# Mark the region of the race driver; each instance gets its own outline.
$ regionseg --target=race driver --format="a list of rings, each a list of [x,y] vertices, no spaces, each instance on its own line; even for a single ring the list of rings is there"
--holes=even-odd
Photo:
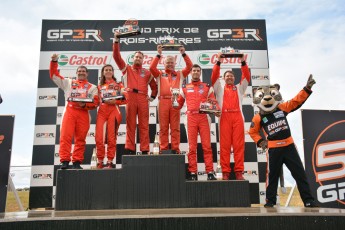
[[[191,83],[182,86],[182,90],[178,99],[179,106],[178,109],[182,107],[185,101],[187,105],[187,130],[189,146],[188,159],[188,167],[189,175],[186,179],[194,181],[198,180],[197,175],[197,156],[196,152],[197,148],[197,138],[199,132],[201,141],[204,157],[205,167],[207,174],[207,180],[216,180],[214,175],[213,162],[213,157],[210,138],[210,126],[211,120],[208,114],[203,114],[199,113],[200,103],[210,101],[210,100],[216,103],[216,100],[214,95],[213,88],[208,84],[200,81],[201,72],[201,68],[198,64],[193,64],[191,71],[191,77],[192,75]]]
[[[235,85],[235,76],[233,70],[226,70],[221,79],[220,74],[220,66],[222,62],[221,53],[218,53],[218,62],[214,65],[211,78],[212,84],[216,98],[221,109],[221,113],[219,122],[220,138],[220,162],[223,176],[223,180],[229,180],[231,171],[230,164],[230,156],[231,148],[233,149],[234,159],[234,169],[236,180],[244,180],[243,174],[244,168],[244,154],[245,142],[244,119],[242,111],[242,102],[243,96],[250,81],[250,72],[246,63],[243,55],[241,59],[241,66],[242,76],[239,84]]]
[[[95,137],[97,152],[97,168],[100,169],[104,168],[109,169],[116,167],[113,162],[116,154],[116,149],[117,135],[119,127],[121,123],[122,117],[119,106],[120,105],[127,104],[122,92],[123,88],[122,82],[117,82],[114,74],[114,70],[113,65],[107,64],[102,67],[100,83],[98,87],[98,91],[100,99],[100,105],[97,113],[96,128],[96,132]],[[105,155],[107,156],[107,162],[104,166],[104,161]],[[107,155],[105,152],[105,143],[107,143]]]
[[[175,67],[176,63],[174,56],[169,56],[165,57],[164,68],[165,68],[162,72],[156,68],[162,56],[162,45],[158,45],[157,50],[158,54],[154,59],[150,67],[150,70],[153,76],[156,78],[158,86],[158,97],[159,101],[158,106],[159,124],[160,130],[159,128],[160,150],[163,151],[169,149],[169,126],[170,124],[171,144],[171,149],[179,154],[180,152],[179,146],[180,144],[180,111],[176,109],[172,108],[172,96],[171,89],[180,89],[185,79],[191,71],[193,64],[189,57],[185,52],[185,49],[182,45],[179,50],[186,64],[185,68],[180,71],[175,71]]]
[[[133,58],[133,65],[126,64],[122,58],[120,52],[118,33],[117,30],[114,34],[113,57],[118,67],[123,74],[123,83],[127,94],[126,117],[126,133],[125,154],[130,155],[136,155],[136,148],[135,133],[137,121],[137,115],[138,117],[138,123],[140,139],[140,151],[144,154],[149,154],[149,102],[151,102],[157,97],[157,85],[149,70],[142,67],[144,55],[141,51],[136,51]],[[151,95],[148,97],[148,85],[150,85],[151,91]]]
[[[86,136],[90,126],[90,121],[91,119],[88,110],[92,110],[97,108],[99,102],[97,86],[88,82],[87,78],[88,76],[88,69],[84,66],[79,66],[76,72],[77,76],[76,80],[65,78],[59,74],[57,61],[59,57],[57,54],[53,54],[51,58],[50,67],[50,77],[57,86],[64,91],[65,98],[67,102],[62,120],[60,134],[60,146],[59,153],[61,165],[60,169],[66,169],[69,167],[69,163],[72,159],[73,167],[75,169],[82,169],[81,165],[84,159],[84,155],[86,140],[85,142]],[[74,148],[71,159],[72,138],[74,137]],[[88,100],[88,102],[84,101]]]

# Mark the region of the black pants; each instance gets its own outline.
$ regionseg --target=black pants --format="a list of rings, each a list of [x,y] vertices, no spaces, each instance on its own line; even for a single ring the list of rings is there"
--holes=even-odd
[[[266,201],[271,203],[276,204],[276,199],[278,183],[280,173],[284,163],[290,171],[297,184],[298,189],[300,193],[302,199],[305,204],[308,201],[313,201],[314,199],[311,194],[309,185],[304,168],[299,155],[296,148],[294,144],[292,144],[285,147],[276,148],[272,148],[268,150],[269,158],[269,172],[268,185],[266,189]]]

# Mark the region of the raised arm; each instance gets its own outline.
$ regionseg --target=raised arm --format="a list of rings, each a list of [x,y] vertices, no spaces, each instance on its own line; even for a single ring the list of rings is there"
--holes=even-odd
[[[183,46],[179,48],[179,50],[182,56],[183,57],[186,64],[185,68],[182,70],[182,74],[184,78],[186,78],[190,72],[193,65],[193,64],[190,58],[185,52],[185,47]]]
[[[220,75],[220,63],[218,60],[217,62],[214,66],[212,72],[211,79],[212,85],[213,87],[218,79],[219,79]]]
[[[300,108],[309,97],[312,93],[312,92],[311,88],[314,83],[315,85],[315,81],[310,74],[307,85],[292,99],[283,103],[279,104],[278,107],[282,110],[288,113],[295,111]]]
[[[157,66],[161,57],[162,51],[162,45],[158,45],[157,47],[157,51],[158,53],[154,59],[153,60],[150,66],[150,71],[152,75],[156,78],[159,76],[160,76],[161,72],[157,69]]]
[[[122,58],[120,52],[119,42],[119,38],[117,36],[118,32],[115,32],[114,35],[114,40],[115,42],[113,44],[113,57],[119,69],[123,72],[126,66],[126,64]]]
[[[241,59],[241,74],[242,72],[241,80],[239,84],[239,90],[242,95],[245,93],[246,89],[250,82],[251,76],[248,66],[244,58],[244,54]]]
[[[59,73],[58,69],[58,65],[57,60],[58,60],[58,56],[57,54],[53,54],[51,58],[49,73],[50,73],[50,78],[52,79],[54,75],[58,77],[63,79],[63,78]]]
[[[59,57],[59,55],[55,54],[53,54],[51,58],[50,67],[49,69],[50,77],[55,84],[60,88],[63,90],[65,90],[67,87],[68,89],[68,79],[66,79],[62,76],[60,74],[58,70],[58,63],[57,61]]]
[[[217,63],[214,65],[212,73],[211,78],[212,87],[214,87],[215,84],[218,79],[219,79],[220,75],[220,66],[223,58],[220,57],[221,53],[218,53],[217,59]]]
[[[241,73],[242,71],[241,83],[240,83],[241,85],[243,81],[246,80],[248,83],[249,85],[250,81],[251,75],[247,64],[244,58],[244,55],[241,60]]]

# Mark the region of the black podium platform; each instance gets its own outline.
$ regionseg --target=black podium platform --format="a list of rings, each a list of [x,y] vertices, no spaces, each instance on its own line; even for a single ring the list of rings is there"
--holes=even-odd
[[[223,207],[250,207],[249,181],[185,181],[185,155],[139,155],[137,156],[123,156],[121,169],[85,170],[58,170],[57,177],[56,197],[55,210],[87,210],[120,209],[173,208]]]
[[[345,224],[345,210],[338,209],[316,208],[285,208],[281,207],[275,208],[261,208],[192,208],[170,209],[127,209],[105,210],[60,211],[38,211],[32,210],[27,212],[13,213],[0,213],[0,230],[39,230],[43,229],[56,230],[66,229],[81,230],[94,230],[98,229],[107,230],[174,230],[178,229],[195,230],[240,230],[244,229],[257,230],[277,229],[280,230],[297,230],[301,229],[306,230],[340,230],[344,228]]]

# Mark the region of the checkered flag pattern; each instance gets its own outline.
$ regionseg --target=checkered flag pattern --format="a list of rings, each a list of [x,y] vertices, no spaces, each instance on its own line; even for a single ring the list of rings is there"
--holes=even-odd
[[[62,53],[55,51],[41,51],[41,60],[38,81],[36,113],[30,189],[30,208],[49,208],[55,206],[56,174],[59,164],[59,141],[61,120],[66,102],[63,91],[58,88],[49,77],[49,66],[50,56],[54,53]],[[244,176],[250,183],[251,203],[264,203],[265,195],[266,163],[266,153],[256,146],[246,132],[245,137],[245,166]],[[247,62],[251,72],[251,82],[243,96],[243,110],[245,121],[245,130],[249,129],[252,118],[257,111],[252,107],[253,89],[260,85],[270,84],[267,55],[267,50],[243,50],[247,57]],[[189,50],[186,45],[186,53],[191,57],[192,61],[202,67],[202,81],[211,83],[210,79],[214,62],[213,57],[220,51],[215,49],[207,50]],[[85,159],[81,166],[85,169],[90,169],[91,157],[95,147],[95,127],[97,110],[90,111],[91,123],[86,139]],[[126,133],[125,106],[121,106],[122,119],[117,138],[117,150],[115,163],[117,168],[121,168],[121,157],[124,151]],[[150,149],[152,151],[155,135],[159,133],[159,121],[157,111],[157,99],[150,104],[149,115]],[[213,153],[214,170],[216,167],[220,152],[218,118],[211,116],[211,142]],[[74,56],[104,56],[107,64],[112,64],[116,69],[117,67],[112,57],[111,45],[107,52],[97,53],[93,52],[63,51],[64,55],[71,59]],[[187,165],[188,141],[185,125],[186,115],[186,107],[182,107],[180,123],[181,131],[181,153],[186,155],[186,163]],[[104,62],[98,64],[86,65],[89,69],[89,82],[98,85],[101,69]],[[198,147],[197,151],[199,180],[206,180],[206,175],[200,139],[198,136]],[[78,63],[65,65],[59,64],[59,69],[62,76],[71,78],[75,77]],[[221,65],[221,73],[230,68],[235,72],[236,80],[235,84],[239,83],[241,77],[240,60],[236,62]],[[182,69],[186,65],[178,51],[168,51],[163,55],[176,55],[176,69]],[[128,64],[133,51],[121,51],[122,57]],[[156,56],[156,50],[143,51],[148,58]],[[115,74],[117,80],[121,82],[121,73],[117,68]],[[137,136],[137,152],[139,149],[139,136]],[[143,67],[148,68],[150,63],[146,62]],[[231,165],[233,168],[233,156],[231,152]],[[163,65],[159,63],[158,68],[162,69]],[[261,59],[265,59],[263,65]]]

